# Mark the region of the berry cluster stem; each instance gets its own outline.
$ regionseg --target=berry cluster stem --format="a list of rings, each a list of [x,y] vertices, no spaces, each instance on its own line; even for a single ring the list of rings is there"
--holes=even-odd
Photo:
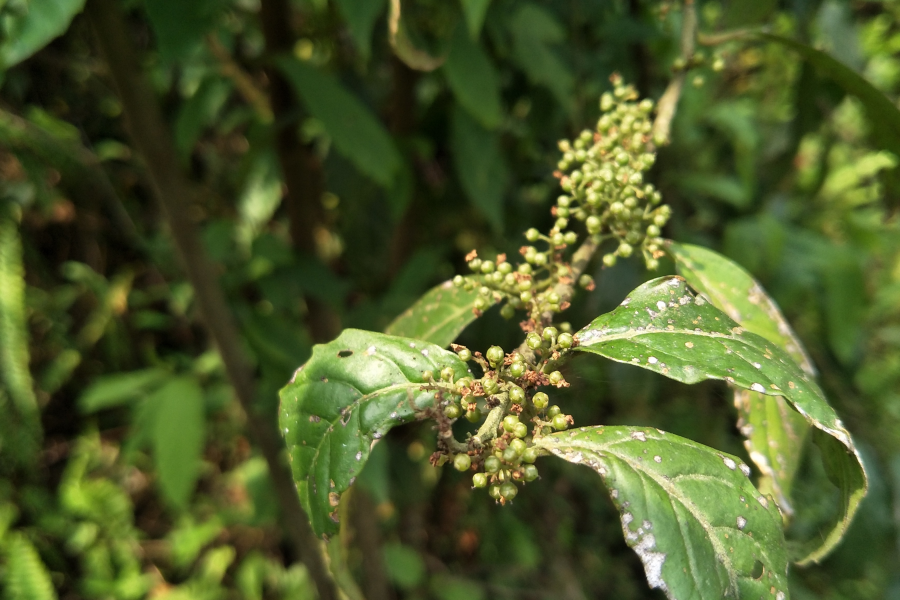
[[[503,393],[496,396],[500,403],[495,407],[491,409],[484,421],[472,439],[473,444],[481,446],[495,437],[502,421],[508,411],[510,403],[509,393]]]

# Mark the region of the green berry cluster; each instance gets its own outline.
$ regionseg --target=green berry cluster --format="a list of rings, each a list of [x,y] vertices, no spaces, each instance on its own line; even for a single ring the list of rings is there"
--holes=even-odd
[[[584,223],[588,233],[617,241],[617,248],[603,257],[604,264],[612,267],[618,257],[628,258],[639,248],[649,269],[657,269],[663,241],[659,234],[671,215],[670,207],[661,204],[661,195],[652,184],[645,182],[644,174],[656,161],[651,138],[653,101],[646,99],[637,102],[637,93],[631,85],[623,85],[620,77],[613,76],[614,91],[603,94],[600,101],[601,114],[595,131],[584,130],[574,141],[563,140],[558,143],[564,157],[558,162],[560,185],[566,193],[557,200],[556,214],[570,215]]]

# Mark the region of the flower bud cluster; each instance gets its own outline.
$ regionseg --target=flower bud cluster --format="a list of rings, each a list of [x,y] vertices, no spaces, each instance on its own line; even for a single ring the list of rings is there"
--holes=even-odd
[[[655,156],[651,139],[653,102],[648,99],[637,101],[637,93],[633,86],[623,84],[620,77],[613,76],[614,91],[603,94],[600,101],[601,114],[595,131],[584,130],[575,140],[561,140],[558,145],[563,153],[557,172],[564,194],[557,199],[556,213],[584,222],[588,233],[617,241],[617,248],[603,257],[604,264],[611,267],[619,257],[627,258],[640,249],[649,270],[657,268],[659,257],[663,255],[661,232],[672,212],[668,205],[661,205],[661,195],[652,184],[646,182],[644,175],[654,164]]]

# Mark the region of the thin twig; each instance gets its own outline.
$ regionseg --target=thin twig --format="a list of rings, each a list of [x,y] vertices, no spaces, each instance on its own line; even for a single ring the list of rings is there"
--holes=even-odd
[[[219,64],[220,72],[233,81],[238,92],[255,111],[261,120],[266,123],[272,123],[274,116],[268,98],[248,73],[243,70],[216,36],[211,33],[207,38],[207,45]]]
[[[652,141],[657,146],[669,144],[671,132],[671,126],[687,75],[686,69],[682,68],[676,73],[657,104],[657,115],[653,125],[652,134]],[[682,15],[681,44],[681,57],[687,65],[694,54],[697,31],[697,18],[694,0],[685,0]]]
[[[284,526],[316,586],[320,600],[337,600],[338,596],[319,550],[319,543],[300,504],[291,475],[282,456],[282,446],[272,423],[256,414],[253,408],[256,393],[252,370],[242,350],[239,334],[216,276],[217,272],[200,241],[190,210],[195,193],[181,169],[172,138],[154,94],[142,71],[119,3],[115,0],[90,0],[86,11],[122,102],[123,110],[134,145],[146,163],[152,193],[163,207],[177,248],[196,296],[207,331],[218,347],[228,376],[246,416],[249,430],[265,458],[282,512]]]

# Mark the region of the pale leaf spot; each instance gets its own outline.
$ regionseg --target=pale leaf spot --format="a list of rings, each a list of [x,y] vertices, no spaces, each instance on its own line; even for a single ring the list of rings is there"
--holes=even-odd
[[[644,433],[639,431],[631,433],[631,438],[639,441],[646,442],[646,437]]]
[[[736,465],[735,461],[728,457],[722,457],[724,463],[730,470],[734,470],[735,469],[737,465]]]
[[[765,393],[765,389],[761,384],[757,383],[753,383],[750,387],[751,390],[761,393]]]
[[[743,517],[742,516],[738,516],[736,521],[737,527],[739,530],[743,530],[747,524],[747,520]]]

